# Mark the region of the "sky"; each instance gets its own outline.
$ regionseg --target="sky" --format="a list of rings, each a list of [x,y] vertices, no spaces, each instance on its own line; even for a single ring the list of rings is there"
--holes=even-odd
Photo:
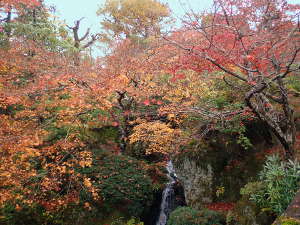
[[[83,17],[85,18],[81,23],[83,33],[89,27],[95,34],[100,28],[100,18],[96,14],[97,9],[104,4],[105,0],[45,0],[47,5],[53,5],[56,7],[57,11],[56,15],[62,20],[65,20],[68,25],[73,25],[75,20],[77,20]],[[181,17],[188,8],[192,7],[195,11],[199,11],[203,9],[208,8],[211,4],[213,0],[162,0],[162,2],[167,3],[171,9],[175,17]]]
[[[62,20],[66,20],[67,24],[72,25],[74,21],[84,17],[86,18],[82,22],[82,27],[85,31],[89,26],[95,34],[101,28],[99,23],[100,19],[96,14],[97,9],[103,4],[104,4],[105,0],[44,0],[48,5],[52,5],[56,6],[57,14]],[[197,12],[207,8],[211,5],[213,0],[160,0],[163,2],[168,4],[172,11],[175,17],[181,17],[184,13],[186,11],[190,8]],[[290,0],[287,2],[300,4],[300,0]]]
[[[45,2],[48,6],[53,5],[57,9],[56,15],[60,20],[65,21],[67,25],[74,26],[74,21],[84,17],[85,19],[81,21],[80,32],[78,32],[82,34],[89,28],[91,28],[91,33],[99,33],[100,29],[100,18],[96,14],[97,9],[104,4],[105,0],[45,0]],[[161,0],[161,2],[168,4],[172,12],[172,15],[176,18],[181,18],[189,9],[193,9],[195,12],[199,12],[203,10],[207,9],[212,5],[213,0]],[[95,50],[94,48],[93,55],[102,55],[100,50]],[[300,3],[300,0],[288,0],[289,3]]]

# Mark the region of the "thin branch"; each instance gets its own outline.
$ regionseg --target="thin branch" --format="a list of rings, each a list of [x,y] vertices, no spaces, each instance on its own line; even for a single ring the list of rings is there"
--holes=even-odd
[[[165,40],[182,49],[191,53],[195,53],[194,54],[207,60],[225,72],[245,82],[248,82],[246,78],[244,78],[236,73],[227,69],[220,64],[214,59],[207,55],[191,48],[188,48],[172,40],[170,40],[165,37],[163,37]]]

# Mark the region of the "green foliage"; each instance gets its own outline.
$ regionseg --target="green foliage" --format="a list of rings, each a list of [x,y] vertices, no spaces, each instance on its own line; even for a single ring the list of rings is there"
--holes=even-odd
[[[300,225],[300,221],[298,220],[293,219],[291,218],[287,218],[289,219],[285,219],[281,220],[281,224],[284,225]]]
[[[46,129],[50,132],[46,140],[46,141],[54,143],[59,140],[65,138],[68,134],[70,130],[70,127],[66,126],[56,127],[58,126],[50,126]]]
[[[127,221],[126,225],[144,225],[144,223],[139,221],[140,220],[138,220],[134,218],[130,219],[129,221]]]
[[[300,225],[300,221],[296,219],[292,218],[280,218],[280,221],[281,225]]]
[[[92,146],[99,146],[99,144],[106,144],[110,142],[118,143],[119,141],[119,132],[117,127],[105,126],[100,128],[96,128],[88,127],[87,129],[83,129],[82,128],[80,137],[82,141],[83,141],[90,144]]]
[[[140,220],[136,218],[134,218],[134,217],[128,220],[125,219],[127,218],[121,217],[114,219],[111,223],[110,221],[110,225],[144,225],[144,223],[142,222],[140,222]]]
[[[0,107],[0,114],[12,115],[16,115],[16,113],[25,109],[26,108],[22,105],[18,105],[14,104],[15,105],[10,105],[6,108],[5,109]]]
[[[16,208],[16,205],[11,203],[6,203],[4,207],[0,211],[0,224],[3,225],[73,225],[76,220],[78,224],[89,225],[95,225],[95,218],[103,217],[102,212],[95,210],[88,210],[84,208],[82,204],[70,204],[58,210],[50,212],[45,210],[44,208],[37,204],[31,205],[31,206],[20,203],[19,208]],[[124,225],[125,223],[121,224]]]
[[[7,30],[5,30],[5,26],[3,27],[4,29],[1,33],[0,31],[0,48],[7,48],[9,45],[9,41],[5,32],[2,32]]]
[[[286,79],[287,85],[288,88],[298,93],[299,95],[300,93],[300,81],[299,74],[297,77],[297,75],[295,76],[290,76]]]
[[[237,109],[240,109],[240,106],[244,104],[242,99],[241,92],[235,92],[237,91],[227,84],[222,80],[218,79],[213,79],[216,76],[224,76],[223,72],[215,72],[211,74],[207,74],[208,77],[212,78],[212,83],[211,84],[209,88],[209,92],[212,94],[206,96],[203,100],[202,104],[204,103],[212,105],[210,106],[219,110],[228,110],[233,111]],[[241,85],[238,81],[234,79],[230,79],[230,83],[238,84]]]
[[[241,125],[238,130],[238,134],[239,134],[237,142],[239,144],[246,150],[252,147],[253,146],[250,140],[246,135],[245,137],[246,127],[243,125]]]
[[[46,8],[46,6],[42,3],[41,5],[33,9],[24,7],[24,13],[20,14],[15,18],[8,23],[3,23],[2,26],[4,32],[0,32],[0,47],[9,47],[9,40],[11,36],[28,40],[30,40],[41,43],[44,47],[50,51],[55,52],[63,52],[72,51],[73,46],[71,37],[69,39],[65,26],[61,24],[54,20],[50,20],[50,15]],[[30,54],[34,55],[34,52],[31,52]]]
[[[215,104],[218,109],[222,109],[229,105],[230,105],[230,103],[226,97],[227,96],[219,96],[215,98],[214,101]]]
[[[63,94],[59,95],[59,99],[62,100],[70,99],[72,96],[68,93]]]
[[[226,219],[227,222],[226,225],[250,225],[257,224],[261,225],[270,224],[274,221],[274,215],[272,214],[268,211],[262,211],[251,201],[245,196],[244,196],[237,202],[236,203],[234,209],[227,214]]]
[[[10,23],[6,24],[6,29],[10,31],[12,35],[25,38],[25,39],[30,40],[36,41],[42,43],[44,47],[51,51],[62,52],[71,49],[72,44],[66,37],[68,36],[63,36],[62,34],[65,29],[61,24],[57,23],[53,20],[50,19],[50,15],[46,8],[46,6],[42,3],[41,5],[33,9],[26,8],[24,9],[26,13],[19,15],[17,19]]]
[[[82,122],[95,121],[99,121],[99,116],[105,116],[109,117],[110,116],[109,113],[100,109],[95,108],[95,109],[90,110],[86,113],[79,116],[79,117]]]
[[[246,150],[252,147],[254,147],[253,146],[249,138],[245,135],[246,133],[246,126],[242,122],[243,118],[236,116],[231,122],[231,124],[229,128],[223,129],[225,128],[221,128],[219,129],[225,133],[236,133],[238,136],[236,143],[238,144]]]
[[[11,225],[40,225],[41,223],[41,216],[37,216],[42,214],[42,209],[34,206],[32,207],[25,206],[20,210],[16,210],[16,208],[14,204],[6,203],[2,209],[1,207],[0,216],[0,224]]]
[[[300,163],[291,161],[285,162],[281,161],[279,157],[274,155],[275,156],[269,156],[266,161],[262,170],[259,175],[259,182],[248,183],[245,187],[241,189],[241,194],[245,195],[249,195],[250,199],[255,202],[258,206],[264,210],[270,210],[279,215],[283,213],[294,197],[296,193],[299,188],[300,174]]]
[[[217,212],[205,209],[199,211],[195,209],[188,207],[179,207],[171,213],[167,225],[221,225],[222,223],[222,216],[219,214]]]
[[[260,182],[251,182],[245,185],[243,189],[242,187],[240,191],[241,195],[246,195],[250,197],[253,193],[257,193],[262,191],[264,184],[265,183],[258,181]],[[261,192],[260,194],[262,194]]]
[[[83,169],[82,173],[87,175],[93,181],[93,185],[99,190],[99,194],[102,198],[104,202],[104,207],[109,211],[113,208],[118,207],[116,208],[122,207],[133,216],[139,216],[147,206],[149,206],[152,200],[152,186],[150,177],[148,177],[140,162],[133,158],[124,156],[108,155],[101,159],[95,160],[92,167]]]
[[[63,52],[64,51],[69,47],[71,47],[71,43],[67,41],[60,38],[57,29],[54,24],[51,24],[51,22],[47,21],[37,23],[33,24],[34,23],[29,23],[15,22],[8,25],[13,32],[15,36],[21,36],[27,39],[42,42],[45,47],[51,51]]]
[[[19,76],[18,81],[14,81],[13,84],[20,87],[24,87],[34,78],[34,74],[32,72],[24,71],[23,72],[21,76]]]
[[[229,211],[226,216],[226,225],[230,225],[234,223],[235,221],[235,216],[232,211]]]

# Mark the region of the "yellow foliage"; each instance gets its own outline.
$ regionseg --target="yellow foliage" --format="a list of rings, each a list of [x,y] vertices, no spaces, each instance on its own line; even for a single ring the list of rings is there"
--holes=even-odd
[[[141,35],[147,37],[154,34],[158,30],[160,29],[160,25],[164,18],[168,17],[170,13],[168,6],[165,4],[163,4],[156,0],[106,0],[105,5],[98,10],[97,14],[103,16],[108,19],[101,22],[104,30],[109,31],[106,33],[113,33],[113,36],[118,36],[124,34],[128,37],[132,35]]]
[[[193,103],[197,102],[200,98],[204,98],[214,94],[210,89],[209,84],[204,81],[198,80],[191,80],[190,82],[186,83],[179,83],[173,88],[169,88],[166,93],[164,99],[169,101],[172,102],[189,102]]]
[[[90,180],[90,178],[84,178],[84,185],[89,188],[90,186],[91,188],[92,184]]]
[[[90,167],[92,164],[92,157],[90,152],[84,151],[82,152],[80,152],[78,157],[79,159],[79,160],[78,164],[82,167]]]
[[[142,142],[147,144],[146,154],[159,153],[167,154],[173,152],[177,150],[175,146],[179,146],[182,135],[182,132],[178,129],[173,129],[168,125],[158,121],[153,122],[145,122],[138,125],[133,128],[133,133],[130,137],[130,142],[131,144],[139,142]]]

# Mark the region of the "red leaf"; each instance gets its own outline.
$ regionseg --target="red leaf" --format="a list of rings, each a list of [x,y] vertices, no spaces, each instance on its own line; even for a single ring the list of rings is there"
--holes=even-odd
[[[163,102],[159,100],[155,103],[158,105],[162,105],[163,103]]]
[[[147,99],[143,101],[143,104],[147,106],[151,105],[150,104],[150,103],[149,99]]]
[[[185,79],[186,77],[186,75],[182,73],[180,74],[178,74],[174,77],[177,79]]]
[[[112,122],[112,126],[116,127],[120,124],[118,122]]]

